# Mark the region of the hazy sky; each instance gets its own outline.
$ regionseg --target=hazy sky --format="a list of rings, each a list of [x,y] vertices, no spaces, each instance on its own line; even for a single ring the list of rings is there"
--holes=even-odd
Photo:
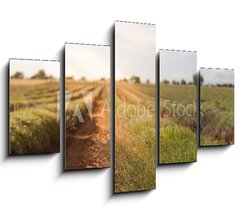
[[[155,83],[155,64],[156,42],[156,25],[145,25],[141,24],[129,23],[115,22],[115,76],[116,80],[125,78],[129,79],[133,75],[139,76],[142,82],[144,82],[148,79],[153,83]]]
[[[65,70],[66,76],[74,76],[75,79],[80,79],[78,78],[84,77],[88,80],[98,80],[103,77],[106,78],[110,78],[110,47],[108,46],[95,46],[75,44],[65,44]]]
[[[204,79],[204,84],[234,84],[234,72],[233,70],[223,69],[210,69],[206,68],[204,69],[200,69],[200,72]]]
[[[47,75],[48,76],[52,75],[53,77],[58,78],[60,77],[60,62],[52,61],[42,61],[26,60],[10,59],[10,76],[17,72],[21,72],[23,73],[25,78],[29,78],[34,75],[40,70],[44,70]]]
[[[165,79],[170,81],[171,82],[174,80],[179,82],[183,79],[188,82],[193,82],[193,74],[197,73],[197,56],[196,52],[173,51],[167,50],[160,50],[160,56],[159,54],[160,62],[160,79],[161,81]]]

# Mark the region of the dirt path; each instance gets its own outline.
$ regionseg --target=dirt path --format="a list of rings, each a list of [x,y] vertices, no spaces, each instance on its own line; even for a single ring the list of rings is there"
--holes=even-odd
[[[77,130],[67,136],[66,153],[66,167],[68,170],[75,169],[79,169],[100,168],[109,167],[110,153],[110,124],[107,120],[104,114],[102,114],[102,110],[104,105],[104,95],[106,90],[106,86],[100,93],[99,97],[94,103],[93,107],[92,120],[89,115],[84,117],[84,121]]]

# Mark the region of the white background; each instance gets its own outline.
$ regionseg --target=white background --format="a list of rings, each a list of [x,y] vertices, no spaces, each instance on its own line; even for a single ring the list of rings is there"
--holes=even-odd
[[[240,15],[238,1],[216,1],[202,0],[197,2],[192,0],[142,1],[115,1],[111,0],[85,1],[50,1],[41,0],[37,1],[1,0],[0,5],[0,102],[0,124],[0,215],[117,215],[202,215],[240,215],[240,121],[240,88],[239,84],[240,58],[239,54],[240,44],[240,36],[239,25]],[[235,68],[235,145],[230,147],[201,149],[198,152],[198,162],[193,164],[157,167],[157,189],[150,192],[126,194],[111,196],[111,170],[85,171],[62,173],[61,168],[61,154],[40,156],[6,157],[7,136],[6,119],[6,98],[7,94],[6,83],[6,65],[9,57],[52,59],[59,58],[59,52],[65,42],[109,43],[109,32],[113,21],[118,19],[145,22],[157,23],[157,48],[165,48],[198,50],[198,66]]]

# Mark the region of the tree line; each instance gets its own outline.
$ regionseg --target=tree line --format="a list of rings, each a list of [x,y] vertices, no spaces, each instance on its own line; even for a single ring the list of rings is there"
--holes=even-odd
[[[187,82],[187,81],[183,79],[180,81],[173,80],[171,83],[169,80],[164,79],[162,82],[162,84],[167,85],[171,84],[174,85],[197,85],[197,83],[198,81],[201,86],[204,82],[204,79],[202,75],[198,74],[194,74],[192,78],[193,79],[192,82]],[[208,84],[205,86],[209,86],[226,87],[234,87],[234,85],[232,84],[225,83],[221,84]]]
[[[162,82],[164,85],[172,84],[173,85],[197,85],[198,79],[199,77],[199,82],[202,84],[204,81],[203,76],[198,74],[194,74],[192,78],[192,81],[188,82],[184,79],[183,79],[180,81],[173,80],[171,83],[169,80],[164,79]]]
[[[118,80],[121,82],[126,82],[134,84],[139,84],[143,83],[140,78],[141,77],[137,76],[134,75],[129,78],[130,79],[125,78]],[[148,78],[145,82],[145,84],[150,84],[150,80]]]
[[[30,77],[30,79],[36,79],[41,80],[50,79],[54,79],[54,77],[52,76],[47,76],[44,70],[39,70],[37,73]],[[10,78],[13,79],[23,79],[25,78],[23,73],[18,71],[17,72],[13,74]]]

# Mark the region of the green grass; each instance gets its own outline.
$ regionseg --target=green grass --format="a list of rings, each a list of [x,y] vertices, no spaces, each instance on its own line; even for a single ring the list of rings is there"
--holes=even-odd
[[[159,163],[162,164],[178,163],[193,162],[197,160],[197,133],[196,129],[197,125],[196,118],[196,87],[193,85],[161,85],[160,92],[160,135],[159,158]]]
[[[116,176],[115,191],[118,192],[139,191],[144,190],[149,190],[155,188],[155,136],[154,121],[148,120],[140,120],[129,122],[123,137],[121,135],[116,141],[115,147],[116,151],[115,153],[116,157],[116,165],[115,163]]]
[[[201,86],[201,116],[200,120],[201,124],[201,130],[200,143],[202,146],[223,145],[233,144],[234,140],[234,88],[226,87],[211,87]]]
[[[32,84],[30,80],[22,80],[21,83],[11,80],[10,87],[10,122],[9,145],[9,152],[11,155],[24,154],[51,153],[60,151],[60,128],[57,116],[57,93],[59,90],[59,82],[56,81],[38,84]]]
[[[72,82],[70,86],[67,82],[66,89],[69,91],[73,92],[73,93],[70,99],[69,103],[66,108],[66,120],[65,118],[66,124],[66,129],[69,131],[75,130],[81,123],[78,118],[77,116],[73,116],[75,109],[79,109],[80,110],[82,115],[84,116],[86,114],[87,110],[87,105],[90,105],[90,103],[95,101],[95,99],[99,96],[102,89],[103,89],[104,85],[95,83],[84,84],[77,82],[75,82],[75,86]],[[79,91],[75,91],[73,90],[76,86],[81,87]],[[84,92],[88,92],[84,97],[83,99],[83,94]],[[92,102],[91,99],[91,94],[87,95],[90,91],[92,95]]]
[[[11,154],[16,154],[39,153],[54,152],[58,149],[60,139],[59,134],[60,128],[58,123],[56,119],[56,115],[48,111],[43,110],[39,109],[31,109],[27,110],[23,110],[12,113],[10,119],[10,136],[11,150]]]
[[[153,109],[153,116],[143,115],[143,107],[140,108],[141,116],[138,116],[134,110],[137,106],[139,100],[142,105],[147,105],[152,102],[154,106],[155,89],[155,85],[140,85],[124,83],[117,83],[116,90],[115,104],[116,108],[115,129],[115,193],[123,192],[149,190],[154,189],[156,182],[155,176],[156,168],[156,147],[155,115]],[[125,107],[131,106],[133,108],[124,114],[124,110],[123,105],[125,101]],[[149,93],[148,97],[146,97],[148,91]]]
[[[160,99],[163,100],[170,100],[172,103],[173,101],[175,102],[179,104],[179,103],[187,105],[187,104],[194,103],[194,102],[196,98],[196,87],[192,85],[161,85],[160,90]]]
[[[172,120],[168,119],[162,119],[160,122],[160,145],[159,152],[160,162],[161,164],[176,163],[180,163],[192,161],[196,161],[197,156],[196,133],[195,133],[190,129],[177,124]]]

